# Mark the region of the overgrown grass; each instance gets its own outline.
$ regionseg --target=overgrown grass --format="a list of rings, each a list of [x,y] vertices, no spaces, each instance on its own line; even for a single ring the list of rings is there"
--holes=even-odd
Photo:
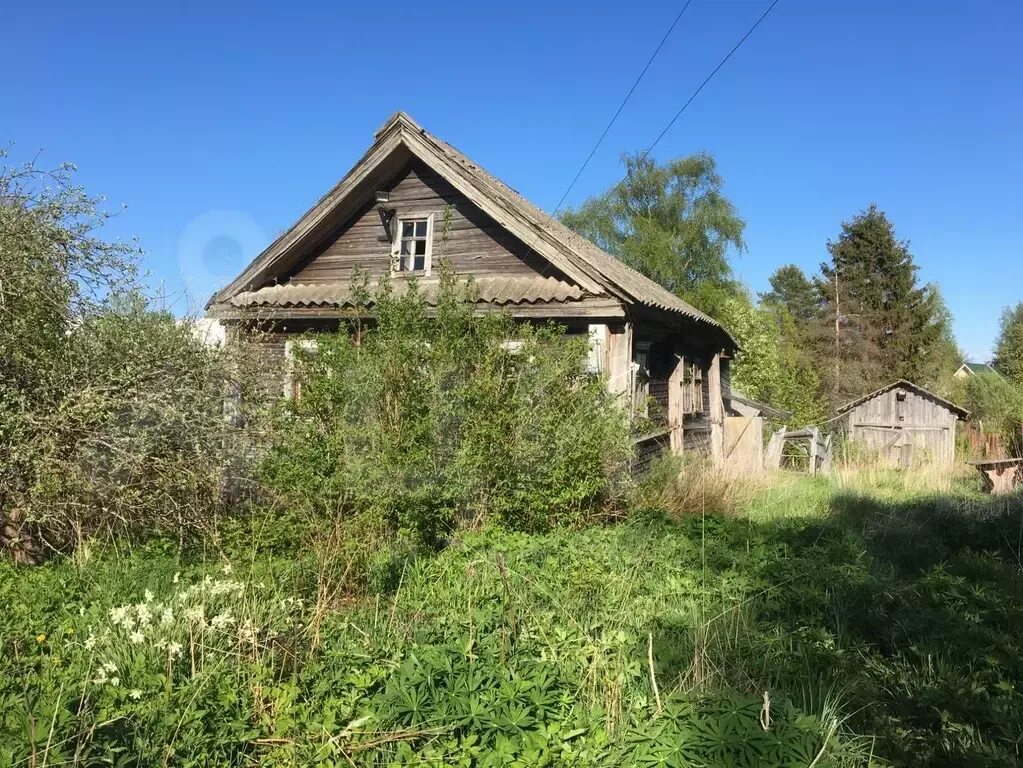
[[[109,550],[32,570],[1,566],[0,599],[9,607],[0,618],[4,654],[0,668],[0,760],[15,764],[230,765],[390,764],[463,765],[1017,765],[1023,708],[1022,501],[981,498],[962,481],[934,490],[893,474],[829,479],[783,478],[764,487],[735,492],[735,509],[646,510],[619,525],[533,535],[495,529],[461,536],[436,556],[370,557],[369,595],[356,597],[342,590],[346,559],[331,558],[329,547],[285,556],[236,551],[229,560],[180,555],[171,546],[124,552]]]

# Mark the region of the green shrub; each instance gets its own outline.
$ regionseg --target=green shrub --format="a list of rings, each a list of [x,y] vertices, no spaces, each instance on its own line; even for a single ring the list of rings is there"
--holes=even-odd
[[[434,544],[454,527],[496,522],[518,529],[540,530],[602,514],[612,504],[629,449],[626,416],[607,391],[604,382],[585,371],[585,341],[565,339],[560,328],[515,324],[507,315],[475,313],[471,295],[459,290],[451,274],[443,275],[436,299],[428,302],[414,281],[400,297],[385,285],[374,299],[372,325],[354,322],[337,334],[316,335],[316,352],[302,353],[298,367],[301,393],[283,411],[277,439],[264,464],[264,479],[290,503],[327,518],[380,520],[417,543]]]
[[[244,390],[246,364],[225,352],[208,348],[167,312],[153,311],[136,283],[137,251],[98,239],[95,229],[105,220],[94,201],[73,185],[69,166],[45,174],[30,166],[23,169],[0,169],[0,547],[22,561],[38,561],[52,551],[67,551],[83,538],[111,533],[138,535],[167,532],[185,536],[213,523],[226,489],[239,490],[234,480],[248,476],[250,445],[225,419],[224,398],[229,391]]]
[[[994,373],[982,373],[970,377],[966,380],[964,402],[966,407],[971,413],[971,420],[980,424],[984,432],[1001,435],[1007,451],[1012,455],[1019,455],[1023,448],[1023,390],[1017,385]]]

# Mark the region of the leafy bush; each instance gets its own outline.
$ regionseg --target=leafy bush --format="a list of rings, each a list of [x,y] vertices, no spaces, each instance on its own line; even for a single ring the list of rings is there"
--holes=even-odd
[[[1010,455],[1018,455],[1023,448],[1023,389],[995,373],[982,373],[969,377],[965,382],[965,393],[963,398],[965,406],[971,413],[971,419],[981,425],[983,431],[1001,436]]]
[[[515,324],[507,315],[475,313],[471,295],[460,291],[451,274],[444,274],[435,300],[428,302],[414,281],[400,297],[385,284],[373,299],[373,325],[354,322],[339,333],[315,336],[316,352],[301,354],[298,373],[301,394],[284,409],[278,437],[264,465],[267,484],[281,492],[289,504],[305,506],[318,515],[384,525],[430,545],[455,527],[495,521],[514,528],[540,530],[602,514],[612,504],[629,447],[625,415],[598,378],[586,373],[584,340],[567,340],[558,328]]]
[[[95,202],[73,185],[70,166],[44,174],[31,166],[0,172],[0,430],[0,548],[25,561],[38,561],[50,550],[67,550],[83,537],[112,532],[133,534],[166,531],[188,533],[213,520],[228,478],[245,473],[247,443],[226,423],[224,395],[240,386],[245,366],[225,353],[207,348],[168,313],[152,311],[135,283],[137,253],[129,247],[101,241],[94,232],[104,219]]]

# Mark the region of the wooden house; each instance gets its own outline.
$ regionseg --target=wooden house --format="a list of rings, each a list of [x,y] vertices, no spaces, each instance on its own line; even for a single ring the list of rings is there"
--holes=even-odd
[[[208,313],[237,331],[255,323],[272,326],[268,349],[284,371],[290,337],[312,330],[331,330],[356,306],[350,286],[354,267],[365,269],[371,282],[389,275],[396,290],[409,275],[417,276],[427,298],[442,260],[460,276],[472,276],[478,290],[478,311],[503,311],[525,322],[555,321],[571,333],[590,336],[592,368],[606,375],[610,386],[650,428],[638,441],[640,461],[661,448],[704,450],[720,460],[725,406],[722,394],[734,341],[716,321],[608,254],[521,197],[455,148],[430,134],[403,113],[396,113],[376,132],[374,143],[346,175],[209,302]]]
[[[967,419],[969,414],[966,410],[906,380],[899,380],[838,408],[838,413],[843,417],[838,424],[848,440],[892,466],[905,467],[920,463],[947,465],[954,463],[956,422]]]

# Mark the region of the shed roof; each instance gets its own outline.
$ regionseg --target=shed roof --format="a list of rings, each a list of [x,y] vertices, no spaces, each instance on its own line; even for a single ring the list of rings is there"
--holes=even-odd
[[[452,146],[428,133],[405,113],[397,112],[375,133],[375,142],[363,157],[341,181],[248,265],[231,283],[211,298],[206,308],[235,304],[233,299],[243,292],[255,292],[269,284],[298,258],[298,251],[310,242],[348,198],[354,195],[372,195],[372,189],[367,186],[380,166],[397,151],[404,150],[423,161],[477,206],[588,294],[612,297],[626,304],[639,304],[712,327],[728,346],[734,347],[734,341],[717,321],[566,227],[553,216],[545,213]]]
[[[910,389],[935,401],[944,407],[956,414],[959,419],[966,420],[970,414],[967,410],[905,379],[900,379],[848,403],[837,409],[837,414],[843,414],[851,410],[859,405],[893,389],[900,388]]]
[[[729,398],[732,402],[732,406],[744,416],[763,415],[770,419],[777,421],[784,421],[792,418],[793,413],[790,411],[783,410],[749,397],[732,387]],[[745,408],[735,408],[737,403]]]

